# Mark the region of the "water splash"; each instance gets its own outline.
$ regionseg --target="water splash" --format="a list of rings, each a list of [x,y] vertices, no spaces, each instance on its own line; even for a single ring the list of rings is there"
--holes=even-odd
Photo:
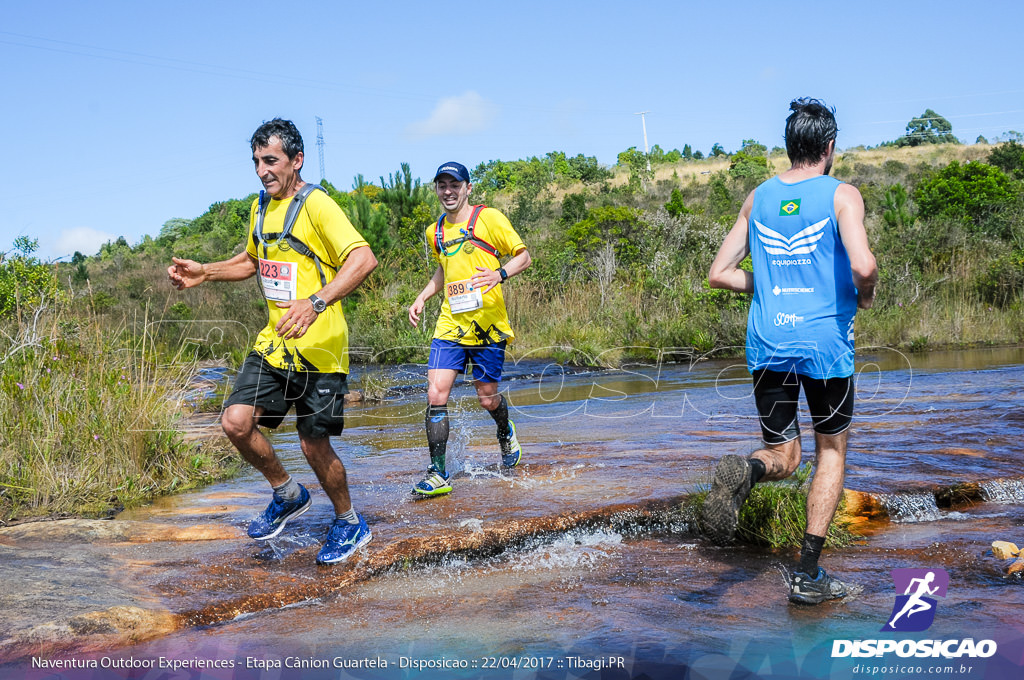
[[[921,522],[934,521],[943,518],[943,514],[937,506],[934,494],[930,493],[902,493],[898,494],[881,494],[878,499],[893,522]]]
[[[558,537],[553,541],[528,549],[517,555],[511,561],[512,569],[518,571],[593,569],[603,562],[616,556],[622,543],[622,535],[614,531],[599,530],[586,532],[571,532]]]
[[[984,500],[992,502],[1024,502],[1024,480],[1018,479],[1007,479],[1005,480],[993,480],[980,483],[981,494]]]
[[[297,534],[283,534],[262,544],[262,550],[254,555],[256,559],[267,561],[281,561],[289,554],[301,549],[319,545],[323,540],[306,533]]]
[[[462,400],[456,400],[455,406],[450,411],[450,430],[447,448],[447,470],[450,475],[467,470],[470,465],[468,458],[468,446],[474,430],[469,421],[468,412],[468,407],[463,406]]]

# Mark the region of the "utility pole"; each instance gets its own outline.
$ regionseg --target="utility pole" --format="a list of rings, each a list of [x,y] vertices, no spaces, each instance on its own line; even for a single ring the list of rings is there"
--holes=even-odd
[[[650,113],[650,111],[643,111],[643,112],[634,113],[641,116],[643,132],[645,155],[647,159],[647,171],[650,172],[651,168],[649,157],[649,151],[645,119],[645,114]]]
[[[324,146],[324,142],[322,120],[319,116],[316,117],[317,127],[317,135],[316,144],[318,149],[320,176],[320,181],[323,182],[325,178]]]

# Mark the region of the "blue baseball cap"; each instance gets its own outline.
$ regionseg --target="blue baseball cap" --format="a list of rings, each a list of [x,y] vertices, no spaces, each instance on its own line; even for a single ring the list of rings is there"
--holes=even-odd
[[[470,182],[470,177],[469,172],[465,166],[459,163],[453,161],[442,164],[437,170],[433,181],[437,181],[438,177],[445,174],[449,175],[460,181],[466,182]]]

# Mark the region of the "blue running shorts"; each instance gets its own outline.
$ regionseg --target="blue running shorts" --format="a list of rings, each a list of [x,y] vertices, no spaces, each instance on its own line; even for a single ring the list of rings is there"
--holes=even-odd
[[[494,383],[500,382],[505,356],[506,341],[483,345],[463,345],[453,341],[434,338],[431,343],[428,361],[428,369],[451,369],[465,374],[467,362],[472,363],[473,377],[474,381]]]

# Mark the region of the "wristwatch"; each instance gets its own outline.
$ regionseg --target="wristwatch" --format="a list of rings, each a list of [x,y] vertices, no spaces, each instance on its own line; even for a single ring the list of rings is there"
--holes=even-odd
[[[319,314],[325,311],[327,307],[327,302],[320,298],[315,294],[308,297],[311,302],[313,309],[317,314]]]
[[[500,276],[501,280],[502,284],[503,283],[509,278],[509,276],[504,268],[502,267],[497,270]]]

